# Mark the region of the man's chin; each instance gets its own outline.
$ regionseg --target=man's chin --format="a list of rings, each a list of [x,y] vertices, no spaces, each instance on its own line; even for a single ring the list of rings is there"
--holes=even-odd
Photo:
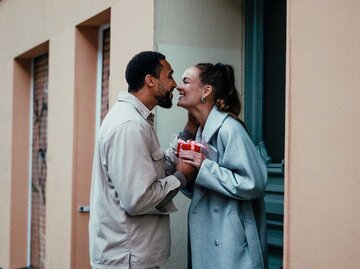
[[[167,95],[165,96],[158,96],[157,99],[158,104],[157,105],[163,108],[171,108],[172,106],[172,100],[171,96]]]
[[[158,105],[163,108],[168,109],[172,107],[172,102],[168,103],[159,103]]]

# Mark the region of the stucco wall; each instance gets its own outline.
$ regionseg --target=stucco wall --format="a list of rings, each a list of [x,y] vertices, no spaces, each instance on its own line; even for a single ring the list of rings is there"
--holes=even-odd
[[[236,87],[241,95],[242,81],[242,36],[243,32],[242,5],[240,0],[229,0],[225,1],[215,0],[208,1],[204,0],[198,1],[184,0],[186,1],[166,0],[155,0],[155,48],[166,55],[174,70],[174,77],[178,84],[186,68],[200,62],[209,62],[214,63],[221,62],[233,65],[235,72]],[[176,106],[178,95],[175,89],[172,109],[168,110],[157,108],[157,130],[160,141],[163,147],[168,146],[169,135],[176,133],[185,121],[186,114],[185,110]]]
[[[287,126],[286,159],[285,256],[286,268],[315,268],[319,269],[336,268],[360,268],[359,250],[360,246],[360,209],[359,181],[360,167],[359,163],[360,111],[360,59],[359,55],[360,41],[360,22],[358,18],[360,1],[288,1],[287,68]]]
[[[0,251],[0,261],[2,261],[1,266],[4,266],[8,264],[9,250],[10,252],[9,246],[10,216],[10,205],[9,205],[11,194],[10,190],[11,182],[11,143],[12,115],[12,108],[11,104],[12,100],[12,96],[5,89],[12,87],[12,81],[9,79],[1,79],[0,85],[0,129],[2,130],[0,133],[0,186],[1,193],[0,198],[0,211],[2,215],[0,225],[0,240],[1,244]],[[12,66],[11,62],[1,61],[0,68],[0,73],[5,77],[12,77],[12,68],[5,68]]]

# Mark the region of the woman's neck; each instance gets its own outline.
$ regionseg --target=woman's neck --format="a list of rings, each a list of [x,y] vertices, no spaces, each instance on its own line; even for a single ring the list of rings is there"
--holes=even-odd
[[[204,127],[209,114],[212,109],[214,105],[205,105],[200,108],[195,108],[191,110],[189,110],[194,117],[196,118],[199,123],[201,127]]]

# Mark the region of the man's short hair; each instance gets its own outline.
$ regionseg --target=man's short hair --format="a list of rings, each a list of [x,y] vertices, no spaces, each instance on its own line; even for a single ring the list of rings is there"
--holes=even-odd
[[[125,76],[126,80],[128,84],[128,92],[136,92],[144,86],[144,81],[146,76],[149,75],[156,77],[154,78],[159,78],[162,67],[160,60],[165,60],[166,57],[162,54],[158,52],[150,51],[143,51],[133,57],[129,62],[126,69]]]

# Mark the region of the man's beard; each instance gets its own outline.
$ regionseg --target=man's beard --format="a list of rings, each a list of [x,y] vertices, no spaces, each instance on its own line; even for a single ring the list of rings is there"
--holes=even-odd
[[[159,93],[156,98],[157,98],[158,104],[160,107],[167,108],[171,108],[172,106],[172,93],[170,92],[165,92],[167,93],[162,93],[164,94]]]

